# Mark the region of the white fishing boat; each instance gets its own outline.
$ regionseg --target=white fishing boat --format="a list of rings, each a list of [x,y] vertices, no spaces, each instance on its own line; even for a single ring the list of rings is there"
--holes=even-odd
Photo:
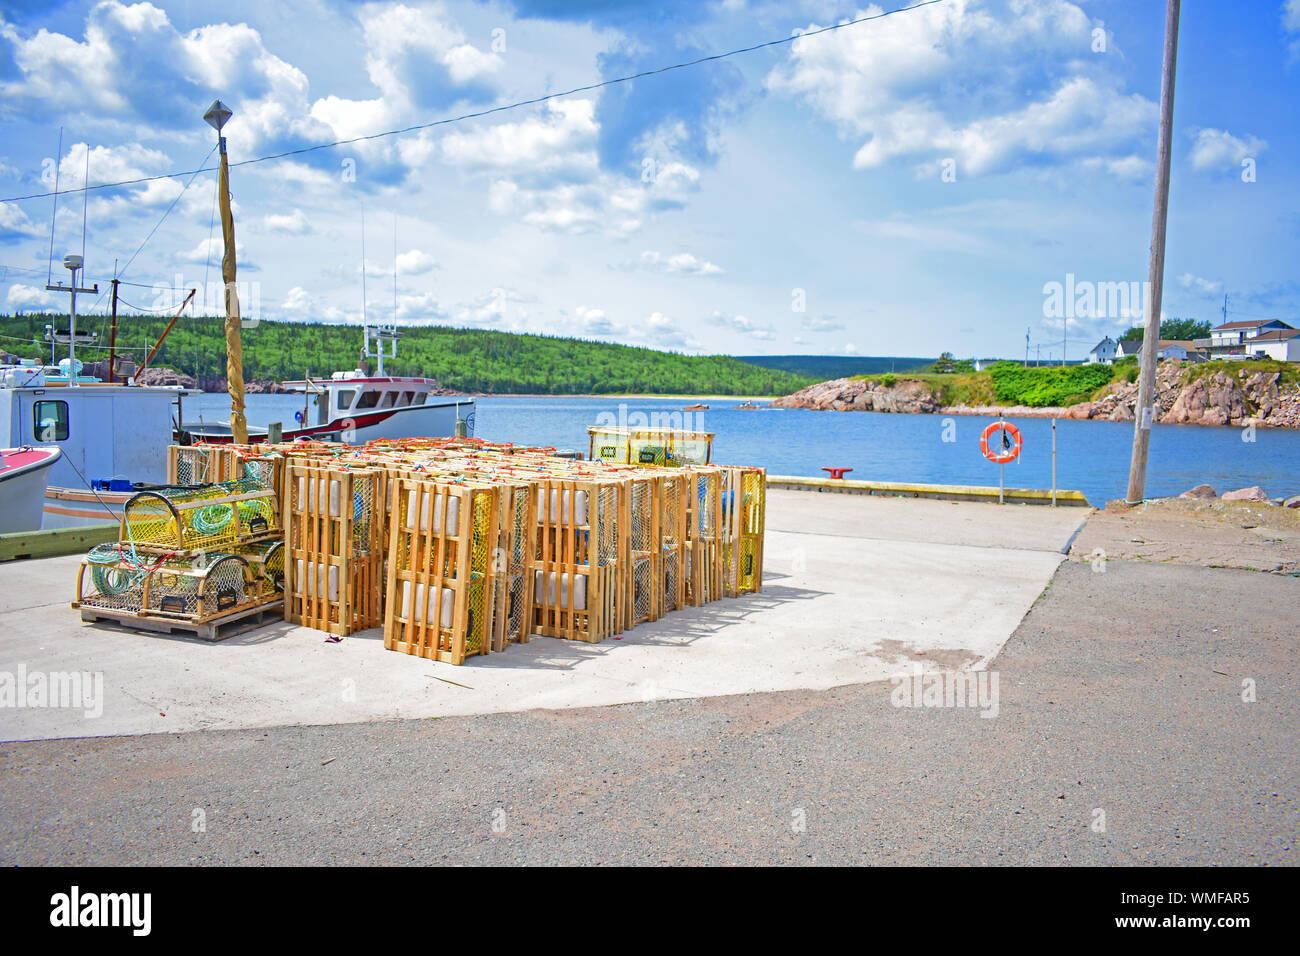
[[[34,363],[0,368],[0,443],[12,447],[37,446],[58,451],[45,469],[44,505],[39,527],[56,528],[114,521],[120,518],[122,504],[141,486],[165,483],[167,454],[184,397],[196,392],[176,387],[153,387],[89,381],[78,375],[47,375],[52,370]]]
[[[311,378],[281,383],[287,391],[304,395],[303,409],[296,411],[293,423],[281,423],[282,440],[339,441],[358,445],[374,439],[473,435],[475,406],[473,397],[438,394],[439,384],[431,378],[384,375],[384,360],[396,358],[396,342],[401,333],[394,327],[363,327],[364,356],[377,359],[377,372],[373,376],[364,368],[333,373],[330,378]],[[183,422],[180,440],[224,444],[232,441],[230,422]],[[248,425],[248,441],[255,443],[268,441],[268,426]],[[385,351],[385,342],[391,343],[391,351]]]
[[[61,455],[57,447],[28,447],[0,449],[0,533],[26,532],[39,529],[42,523],[45,494],[51,468]]]

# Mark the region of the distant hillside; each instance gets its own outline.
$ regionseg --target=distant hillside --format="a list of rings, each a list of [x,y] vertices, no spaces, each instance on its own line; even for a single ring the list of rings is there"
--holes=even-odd
[[[736,356],[741,361],[770,369],[783,371],[820,380],[825,380],[894,371],[900,372],[917,370],[934,362],[934,358],[870,356],[801,355],[758,356]]]
[[[628,393],[703,395],[782,395],[809,385],[814,377],[752,364],[727,356],[695,356],[578,339],[432,326],[404,328],[396,360],[384,363],[392,374],[429,376],[448,387],[468,392],[569,394]],[[242,335],[246,379],[294,379],[356,368],[362,342],[361,328],[354,326],[263,321]],[[225,374],[224,321],[218,317],[184,317],[175,326],[151,364],[205,379]],[[47,322],[66,329],[67,315],[0,316],[0,347],[24,358],[49,358],[49,347],[40,343]],[[152,345],[166,326],[167,318],[135,315],[119,319],[118,343],[136,363],[142,359],[142,347]],[[107,358],[108,320],[99,315],[79,317],[78,331],[99,331],[99,347],[78,347],[78,357],[85,361]]]

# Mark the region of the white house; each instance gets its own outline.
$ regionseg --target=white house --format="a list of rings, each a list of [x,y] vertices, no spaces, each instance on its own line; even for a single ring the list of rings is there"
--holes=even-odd
[[[1295,331],[1289,324],[1277,319],[1265,320],[1241,320],[1224,323],[1211,329],[1210,345],[1213,350],[1230,350],[1243,351],[1245,346],[1252,340],[1271,331]]]
[[[1290,329],[1273,329],[1259,334],[1247,340],[1245,347],[1250,356],[1271,358],[1278,361],[1300,363],[1300,330]]]
[[[1087,364],[1113,364],[1117,351],[1117,343],[1110,336],[1106,336],[1089,352]]]
[[[1142,341],[1133,339],[1125,339],[1117,342],[1115,351],[1114,360],[1116,360],[1130,356],[1140,356]]]

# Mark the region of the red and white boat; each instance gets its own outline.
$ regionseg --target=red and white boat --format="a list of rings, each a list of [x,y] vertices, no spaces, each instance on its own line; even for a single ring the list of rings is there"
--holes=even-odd
[[[28,447],[0,449],[0,533],[24,532],[38,530],[42,524],[45,496],[52,466],[61,456],[59,447]]]
[[[329,378],[282,382],[288,392],[304,394],[303,408],[295,414],[295,421],[283,423],[282,440],[306,439],[360,444],[373,439],[452,436],[459,432],[473,436],[475,405],[473,397],[436,395],[438,384],[433,378],[384,376],[383,360],[396,357],[397,329],[365,329],[365,356],[378,359],[377,374],[371,377],[364,369],[335,373]],[[182,423],[181,430],[191,440],[224,444],[233,440],[228,422],[200,423]],[[249,425],[249,442],[267,441],[268,428]],[[392,351],[385,356],[383,342],[392,342]],[[371,351],[371,335],[376,337],[377,351]]]

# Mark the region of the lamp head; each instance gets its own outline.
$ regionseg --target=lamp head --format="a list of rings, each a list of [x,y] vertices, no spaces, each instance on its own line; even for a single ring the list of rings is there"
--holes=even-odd
[[[224,126],[234,113],[219,99],[213,102],[203,116],[204,120],[220,134]]]

